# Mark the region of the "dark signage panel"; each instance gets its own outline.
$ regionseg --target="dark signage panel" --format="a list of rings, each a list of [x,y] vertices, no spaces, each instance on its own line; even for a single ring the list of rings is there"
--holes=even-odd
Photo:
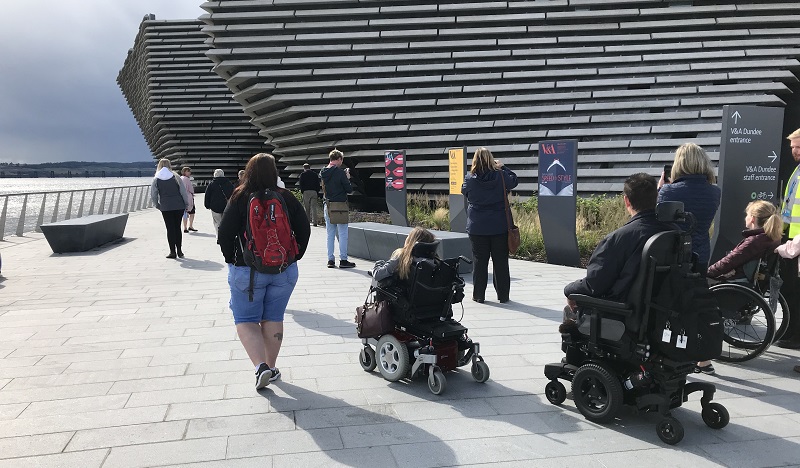
[[[573,196],[575,192],[574,187],[576,176],[575,166],[577,153],[577,140],[563,140],[559,141],[553,141],[539,142],[539,196]]]
[[[387,209],[388,209],[393,225],[408,226],[407,215],[406,167],[406,151],[385,151],[385,185]]]
[[[779,108],[737,105],[723,106],[722,129],[718,175],[718,184],[722,190],[721,203],[714,222],[714,236],[712,240],[711,264],[723,257],[741,241],[741,232],[744,228],[744,211],[748,203],[755,200],[765,200],[776,204],[780,204],[779,183],[778,178],[783,127],[784,109]]]
[[[538,160],[539,197],[538,204],[539,217],[548,263],[578,267],[580,263],[576,232],[576,200],[577,140],[555,140],[539,142]]]

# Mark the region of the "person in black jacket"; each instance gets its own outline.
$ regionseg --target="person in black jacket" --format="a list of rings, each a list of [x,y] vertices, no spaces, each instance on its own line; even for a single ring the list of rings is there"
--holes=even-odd
[[[655,178],[645,173],[638,173],[629,177],[624,183],[623,196],[625,206],[631,218],[625,225],[606,236],[594,250],[588,264],[586,277],[568,284],[564,289],[564,295],[579,294],[621,302],[625,302],[630,288],[638,273],[641,261],[641,254],[647,240],[655,234],[677,228],[674,225],[660,222],[656,217],[655,209],[658,190]],[[575,301],[567,300],[569,310],[565,309],[565,323],[567,323],[570,309],[573,313],[576,309]]]
[[[251,293],[251,268],[246,265],[241,251],[249,206],[249,197],[251,193],[267,190],[275,191],[284,199],[291,227],[297,241],[299,250],[296,260],[302,259],[310,237],[309,223],[301,203],[288,191],[277,186],[278,174],[273,155],[261,153],[252,157],[248,163],[241,184],[235,190],[225,210],[219,227],[218,242],[228,268],[228,279],[231,295],[230,304],[239,337],[251,361],[256,369],[256,389],[260,389],[280,377],[280,372],[275,366],[282,342],[284,329],[283,322],[285,310],[298,279],[298,268],[296,263],[292,264],[280,274],[267,274],[254,271]]]
[[[305,162],[303,171],[299,178],[299,187],[303,197],[303,205],[306,211],[307,216],[312,222],[314,227],[318,226],[317,201],[318,193],[321,189],[320,180],[318,173],[312,171],[309,164]]]
[[[218,232],[221,219],[227,203],[233,192],[234,188],[232,183],[224,177],[224,172],[221,168],[214,171],[214,178],[206,189],[204,200],[204,206],[212,212],[212,218],[215,229]]]
[[[483,304],[488,280],[488,265],[490,257],[493,263],[493,282],[499,302],[504,303],[509,302],[510,284],[508,235],[509,225],[505,207],[507,192],[517,186],[517,176],[499,161],[494,159],[492,153],[484,146],[475,151],[471,168],[462,186],[462,192],[467,202],[467,222],[466,229],[471,243],[474,260],[473,273],[473,301]]]
[[[334,245],[334,239],[338,236],[339,244],[339,268],[352,268],[356,266],[353,262],[348,261],[348,223],[333,224],[330,220],[329,207],[332,202],[346,203],[348,194],[354,190],[350,180],[349,168],[342,169],[344,154],[335,148],[329,154],[329,164],[321,170],[320,177],[324,184],[324,216],[326,224],[328,268],[335,268]]]

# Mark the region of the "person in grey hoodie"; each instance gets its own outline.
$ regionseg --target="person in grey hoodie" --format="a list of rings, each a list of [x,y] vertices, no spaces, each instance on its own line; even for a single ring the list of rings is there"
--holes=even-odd
[[[181,220],[185,211],[191,208],[191,200],[184,184],[172,170],[170,161],[166,159],[160,159],[157,168],[151,187],[151,198],[154,206],[161,211],[167,231],[167,238],[170,250],[166,258],[173,259],[177,257],[183,258],[182,245]]]

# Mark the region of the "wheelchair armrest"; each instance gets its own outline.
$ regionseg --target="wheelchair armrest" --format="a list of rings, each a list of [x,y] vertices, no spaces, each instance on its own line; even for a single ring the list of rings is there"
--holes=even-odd
[[[573,294],[568,297],[571,300],[576,302],[579,307],[586,307],[599,310],[600,311],[607,311],[622,315],[629,316],[633,314],[633,311],[628,304],[595,298],[590,296],[579,294]]]

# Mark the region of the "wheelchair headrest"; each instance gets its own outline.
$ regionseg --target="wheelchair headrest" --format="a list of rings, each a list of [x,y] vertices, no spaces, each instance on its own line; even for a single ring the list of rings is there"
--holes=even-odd
[[[683,202],[675,201],[667,201],[656,204],[656,215],[658,220],[662,222],[684,222],[686,219],[686,214],[684,211],[684,206]]]
[[[418,242],[413,246],[412,251],[412,256],[415,257],[431,258],[435,256],[439,243],[438,239],[433,241],[429,243],[422,242]]]

